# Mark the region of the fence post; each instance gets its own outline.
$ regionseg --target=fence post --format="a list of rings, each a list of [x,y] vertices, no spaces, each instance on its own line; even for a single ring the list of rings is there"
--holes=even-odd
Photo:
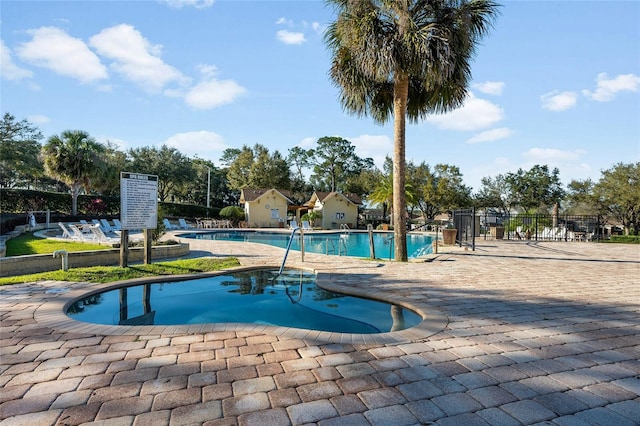
[[[471,221],[472,245],[472,251],[475,251],[475,247],[476,229],[476,224],[475,220],[476,214],[476,210],[475,205],[472,209]]]

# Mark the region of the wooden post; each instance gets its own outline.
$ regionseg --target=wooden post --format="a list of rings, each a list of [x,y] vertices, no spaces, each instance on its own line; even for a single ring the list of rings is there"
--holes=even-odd
[[[147,265],[152,263],[151,255],[152,251],[152,229],[145,229],[143,230],[144,240],[144,264],[148,264]]]
[[[367,226],[369,238],[370,254],[370,259],[375,259],[375,250],[373,232],[373,226],[369,223]]]
[[[128,240],[129,230],[121,230],[120,247],[120,267],[125,269],[128,265],[128,252],[129,254],[128,245]]]

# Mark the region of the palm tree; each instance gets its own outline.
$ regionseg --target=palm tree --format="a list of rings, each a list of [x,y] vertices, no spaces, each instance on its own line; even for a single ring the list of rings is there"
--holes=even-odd
[[[333,81],[341,89],[341,102],[346,110],[359,116],[371,115],[376,122],[383,123],[394,117],[393,193],[393,211],[398,223],[394,228],[396,242],[394,258],[398,261],[407,261],[405,208],[407,203],[404,196],[405,176],[405,140],[406,118],[414,123],[432,113],[442,113],[461,106],[467,94],[467,88],[471,77],[470,64],[477,42],[487,33],[498,10],[498,5],[491,0],[327,0],[337,8],[338,18],[328,28],[325,39],[333,57],[330,75]]]
[[[87,192],[91,184],[91,179],[99,175],[103,169],[104,161],[105,146],[97,142],[85,132],[77,130],[73,131],[67,130],[58,135],[51,136],[43,147],[42,152],[44,159],[45,168],[50,175],[59,179],[70,186],[72,191],[72,215],[77,215],[77,199],[80,188],[84,187]]]
[[[372,193],[368,197],[369,201],[375,204],[381,205],[383,209],[383,218],[387,217],[386,216],[388,206],[393,206],[393,176],[389,175],[383,177]],[[413,203],[415,198],[415,193],[411,184],[405,184],[404,191],[404,197],[409,203]],[[395,218],[392,214],[392,224],[395,228]]]

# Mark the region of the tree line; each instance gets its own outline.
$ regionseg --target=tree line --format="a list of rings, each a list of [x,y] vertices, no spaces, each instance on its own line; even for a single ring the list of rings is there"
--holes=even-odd
[[[119,196],[121,171],[159,175],[158,195],[161,201],[205,206],[208,198],[212,206],[220,208],[238,203],[240,189],[246,188],[275,188],[289,191],[294,202],[300,204],[306,202],[314,191],[332,191],[357,194],[368,206],[382,208],[385,218],[393,206],[393,160],[387,157],[381,169],[377,168],[371,158],[360,158],[350,141],[337,137],[320,137],[314,147],[306,150],[300,147],[290,148],[286,155],[258,144],[225,150],[220,159],[220,167],[215,166],[212,161],[184,155],[178,149],[164,145],[157,147],[142,147],[121,151],[112,143],[99,143],[85,131],[69,130],[45,139],[39,129],[25,119],[19,121],[11,114],[5,113],[0,123],[0,186],[4,188],[20,188],[72,193],[72,214],[76,214],[78,193],[112,196]],[[412,217],[418,215],[429,221],[454,209],[472,207],[490,209],[502,214],[523,213],[549,213],[556,205],[562,214],[601,215],[612,219],[637,234],[640,227],[640,163],[616,164],[603,172],[599,181],[573,180],[565,188],[561,183],[559,169],[537,164],[529,169],[483,178],[478,191],[464,184],[463,176],[458,167],[447,164],[410,163],[406,164],[404,193],[407,213]]]

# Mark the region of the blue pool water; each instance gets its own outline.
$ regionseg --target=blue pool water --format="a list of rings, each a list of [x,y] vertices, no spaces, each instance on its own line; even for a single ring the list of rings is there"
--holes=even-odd
[[[304,246],[305,252],[358,257],[370,257],[369,239],[368,232],[352,232],[310,233],[304,233]],[[227,230],[202,233],[183,234],[179,236],[187,238],[261,243],[279,247],[286,248],[291,235],[290,233],[262,231]],[[432,236],[418,234],[407,234],[407,252],[410,259],[432,253]],[[392,259],[394,247],[393,233],[373,233],[376,258],[385,259]],[[300,235],[296,233],[291,246],[292,250],[300,250]]]
[[[67,315],[76,320],[93,323],[113,325],[167,325],[221,323],[254,323],[325,331],[366,334],[384,332],[412,327],[421,322],[421,317],[412,311],[382,302],[343,295],[321,289],[315,283],[315,274],[297,270],[285,270],[277,279],[277,268],[236,272],[212,277],[166,283],[145,284],[110,290],[80,299],[68,308]]]

